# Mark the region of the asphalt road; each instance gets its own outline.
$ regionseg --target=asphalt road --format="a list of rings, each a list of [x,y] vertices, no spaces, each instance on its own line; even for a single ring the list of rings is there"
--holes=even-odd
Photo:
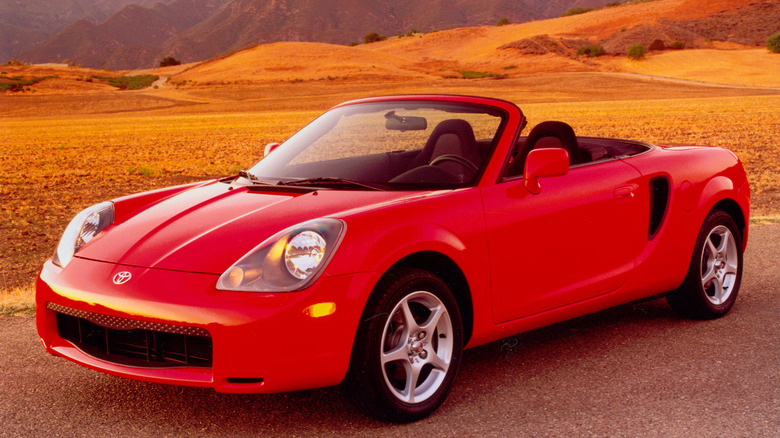
[[[733,311],[723,319],[703,322],[678,319],[662,300],[627,305],[467,351],[453,392],[437,414],[411,425],[387,425],[362,417],[335,388],[277,395],[228,395],[205,389],[177,387],[125,380],[97,373],[45,353],[37,340],[32,317],[0,318],[0,436],[126,436],[130,437],[171,436],[487,436],[764,437],[780,437],[780,241],[780,225],[753,226],[741,292]]]

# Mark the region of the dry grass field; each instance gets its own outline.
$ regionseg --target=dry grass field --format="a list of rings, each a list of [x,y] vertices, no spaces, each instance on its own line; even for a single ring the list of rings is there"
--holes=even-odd
[[[409,92],[457,93],[501,97],[519,104],[530,120],[530,127],[541,121],[553,119],[567,121],[579,134],[639,139],[660,144],[709,144],[734,150],[745,163],[754,193],[754,216],[777,216],[780,212],[780,111],[780,92],[730,88],[715,88],[594,73],[571,73],[500,80],[449,80],[388,83],[333,81],[326,84],[311,83],[193,88],[185,91],[167,90],[50,95],[0,96],[0,269],[0,305],[11,311],[28,306],[32,299],[32,287],[37,270],[51,254],[67,221],[84,207],[119,195],[221,175],[233,174],[258,160],[265,143],[283,140],[336,102],[362,96]]]

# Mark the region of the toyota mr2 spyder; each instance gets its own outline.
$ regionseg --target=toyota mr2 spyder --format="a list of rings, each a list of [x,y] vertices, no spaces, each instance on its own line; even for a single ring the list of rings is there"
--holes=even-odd
[[[461,96],[419,95],[362,99],[335,106],[281,144],[266,145],[264,159],[237,175],[131,195],[94,205],[77,214],[66,228],[52,258],[44,264],[37,283],[37,329],[46,351],[97,371],[145,381],[204,387],[230,393],[273,393],[339,385],[364,413],[384,421],[411,422],[431,414],[443,403],[453,385],[464,350],[530,330],[644,298],[664,295],[672,309],[682,316],[708,320],[728,313],[738,295],[748,234],[750,190],[742,164],[733,152],[715,147],[661,147],[634,140],[579,136],[564,122],[544,120],[523,136],[526,119],[518,106],[503,100]]]

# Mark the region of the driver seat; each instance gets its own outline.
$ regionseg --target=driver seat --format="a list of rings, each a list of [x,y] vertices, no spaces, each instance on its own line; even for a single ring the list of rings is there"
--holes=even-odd
[[[482,162],[472,127],[467,121],[460,119],[448,119],[439,123],[432,132],[420,153],[412,159],[408,168],[410,170],[418,167],[427,165],[439,157],[446,155],[454,155],[464,158],[478,168]],[[462,182],[468,181],[474,174],[473,170],[454,161],[443,161],[438,167],[456,176]]]

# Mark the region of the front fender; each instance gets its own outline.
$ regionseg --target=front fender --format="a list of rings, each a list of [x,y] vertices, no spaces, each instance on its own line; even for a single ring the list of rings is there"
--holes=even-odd
[[[386,272],[398,261],[411,254],[430,251],[440,253],[451,259],[461,267],[465,261],[466,245],[460,238],[450,231],[434,224],[424,223],[415,225],[409,224],[395,229],[383,236],[373,244],[360,265],[360,271],[373,270],[380,272]]]
[[[347,224],[344,240],[326,269],[326,275],[342,275],[354,273],[373,273],[373,284],[367,284],[359,300],[365,303],[381,277],[397,263],[411,255],[440,254],[453,262],[464,276],[471,296],[474,329],[491,324],[490,281],[490,270],[487,241],[485,235],[485,222],[481,194],[476,188],[427,194],[392,206],[393,209],[362,211],[341,217]]]

